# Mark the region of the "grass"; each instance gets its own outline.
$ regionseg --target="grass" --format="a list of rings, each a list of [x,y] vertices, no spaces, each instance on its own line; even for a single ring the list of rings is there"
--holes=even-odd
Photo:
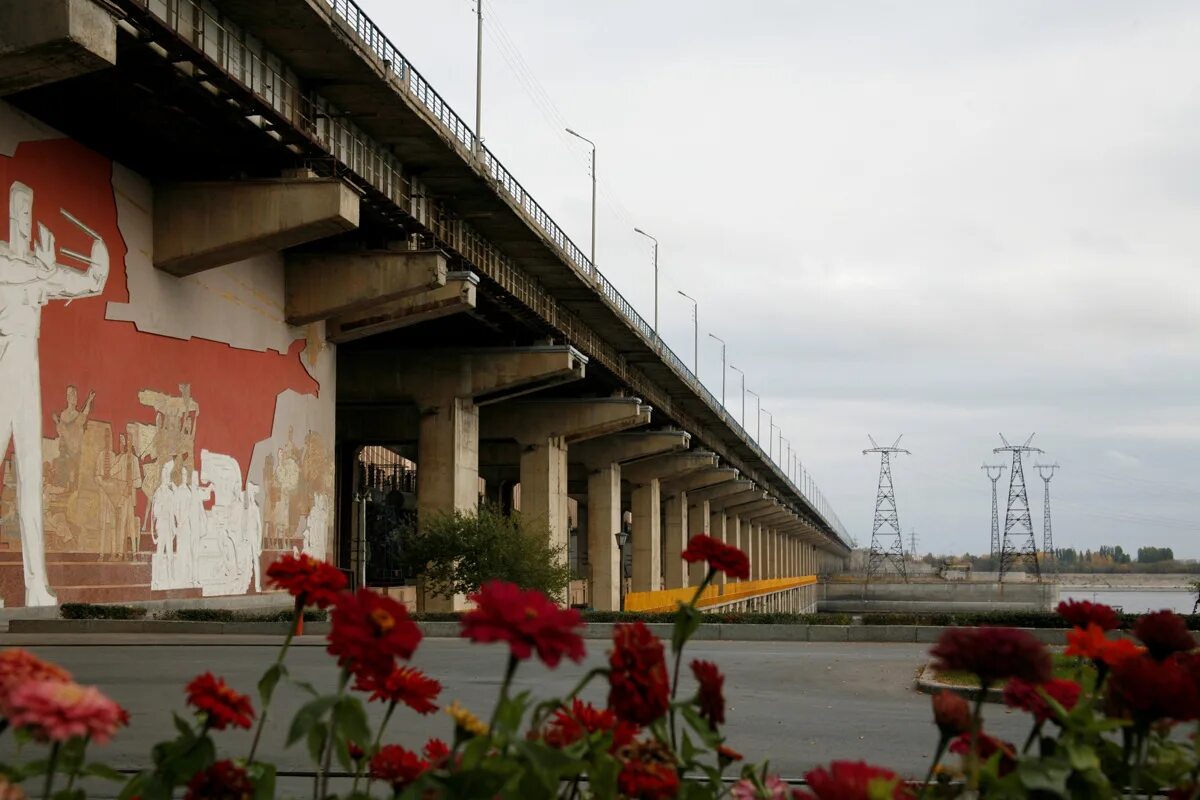
[[[1085,691],[1091,691],[1096,677],[1095,672],[1091,665],[1075,657],[1069,657],[1059,653],[1052,653],[1052,673],[1055,678],[1074,680],[1080,682]],[[962,671],[932,672],[932,680],[953,686],[965,688],[976,688],[980,686],[978,678],[974,674]]]

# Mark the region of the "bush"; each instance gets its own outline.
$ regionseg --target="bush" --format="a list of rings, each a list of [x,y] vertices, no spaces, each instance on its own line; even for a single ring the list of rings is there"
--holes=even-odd
[[[456,512],[437,514],[404,537],[405,549],[401,555],[408,566],[424,576],[426,588],[432,593],[444,596],[474,592],[485,582],[496,579],[512,582],[525,589],[537,589],[553,597],[563,598],[570,580],[570,571],[566,564],[564,548],[551,546],[549,529],[515,513],[506,514],[496,507],[485,505],[475,513]]]
[[[236,611],[228,609],[208,608],[194,608],[192,609],[179,609],[164,611],[159,615],[159,619],[175,621],[214,622],[290,622],[294,616],[291,608],[274,611]],[[310,608],[304,611],[304,620],[308,622],[318,622],[325,621],[327,617],[326,611]]]
[[[112,605],[81,603],[65,603],[60,606],[60,614],[62,618],[75,620],[88,619],[127,620],[140,619],[146,616],[147,612],[146,608],[121,605]]]

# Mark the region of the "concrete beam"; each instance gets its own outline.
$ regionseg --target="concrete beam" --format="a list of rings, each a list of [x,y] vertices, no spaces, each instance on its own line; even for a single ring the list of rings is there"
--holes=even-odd
[[[379,306],[400,299],[445,286],[447,279],[447,256],[440,251],[372,250],[352,252],[293,252],[285,256],[285,320],[291,325],[301,325]]]
[[[716,501],[727,496],[755,490],[755,482],[745,479],[739,479],[732,481],[716,484],[693,490],[689,494],[689,501],[707,500],[712,502],[713,510],[719,510],[724,507]]]
[[[687,493],[690,499],[693,492],[704,488],[726,484],[731,481],[736,481],[740,473],[736,468],[719,467],[709,470],[705,470],[689,474],[680,478],[664,482],[662,489],[664,496],[672,496],[682,493]]]
[[[582,443],[569,449],[569,461],[576,463],[582,463],[590,469],[598,469],[606,465],[617,463],[621,464],[662,454],[686,451],[690,445],[690,434],[683,431],[640,431],[629,433],[621,433]]]
[[[359,194],[339,179],[303,177],[245,181],[165,184],[154,187],[154,266],[179,277],[357,229],[359,225]]]
[[[635,485],[644,485],[653,480],[664,481],[671,480],[695,472],[715,468],[718,458],[714,452],[698,450],[664,455],[625,464],[622,469],[622,478]]]
[[[725,513],[739,516],[743,520],[753,521],[757,524],[761,524],[760,518],[767,512],[771,512],[778,508],[777,501],[770,497],[725,507]]]
[[[478,276],[470,272],[449,272],[444,286],[426,291],[362,311],[352,312],[327,321],[326,338],[332,343],[339,344],[445,317],[474,310],[477,306]]]
[[[751,488],[741,491],[710,499],[710,506],[712,510],[722,510],[727,514],[736,515],[735,507],[753,501],[760,501],[768,497],[766,492],[753,486]]]
[[[365,403],[384,403],[411,400],[422,406],[431,405],[446,397],[468,398],[480,407],[583,378],[587,358],[568,345],[517,348],[493,348],[477,350],[362,351],[340,352],[338,359],[338,389],[340,402]]]
[[[115,65],[117,57],[116,20],[98,4],[90,0],[0,0],[0,96],[6,95],[85,74]]]
[[[518,443],[529,444],[548,438],[562,438],[566,444],[572,444],[650,424],[652,408],[636,398],[600,398],[596,399],[555,399],[512,402],[489,407],[481,419],[481,439],[515,439]]]

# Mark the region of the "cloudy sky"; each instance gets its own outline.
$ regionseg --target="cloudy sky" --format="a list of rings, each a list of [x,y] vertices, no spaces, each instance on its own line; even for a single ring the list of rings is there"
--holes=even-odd
[[[1200,218],[1200,6],[1186,2],[895,2],[485,0],[483,134],[488,146],[586,251],[589,234],[587,148],[561,131],[570,126],[599,143],[598,266],[649,320],[654,312],[649,243],[631,230],[638,225],[660,239],[660,329],[685,362],[692,359],[691,307],[678,289],[700,301],[700,376],[721,395],[720,335],[738,366],[860,544],[869,541],[879,462],[861,453],[869,434],[912,448],[894,467],[901,526],[917,532],[921,552],[987,551],[990,525],[990,485],[979,465],[1001,462],[999,431],[1020,442],[1030,435],[1062,469],[1052,481],[1055,541],[1060,546],[1173,546],[1178,556],[1200,557]],[[472,0],[358,0],[464,120],[474,123],[475,27]],[[731,410],[741,413],[741,378],[730,370],[726,391]],[[1042,483],[1032,478],[1029,494],[1040,538]],[[755,401],[749,396],[747,427],[754,429]]]

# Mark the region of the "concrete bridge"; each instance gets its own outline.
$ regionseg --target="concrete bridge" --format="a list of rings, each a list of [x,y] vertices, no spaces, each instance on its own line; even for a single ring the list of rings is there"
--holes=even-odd
[[[376,476],[419,514],[475,509],[483,496],[544,521],[584,580],[573,598],[599,609],[616,609],[626,560],[631,604],[654,609],[700,579],[678,557],[689,536],[708,532],[750,553],[753,575],[743,591],[713,586],[713,602],[801,610],[816,601],[807,576],[838,569],[850,553],[841,523],[808,476],[798,483],[759,446],[402,55],[398,48],[349,0],[10,0],[0,3],[0,91],[4,102],[150,182],[151,258],[161,303],[213,274],[244,282],[259,281],[256,258],[275,264],[256,290],[269,317],[306,343],[304,353],[336,358],[336,374],[318,382],[331,419],[301,418],[290,424],[334,431],[336,462],[329,555],[364,578],[370,536],[364,510]],[[228,307],[228,327],[234,339],[246,309]],[[278,550],[296,533],[292,524],[278,523]],[[166,328],[165,305],[144,312]],[[615,534],[631,532],[624,560]],[[188,301],[177,300],[174,314],[188,316]],[[304,518],[311,529],[316,512],[309,502]],[[450,602],[430,597],[427,609]]]

